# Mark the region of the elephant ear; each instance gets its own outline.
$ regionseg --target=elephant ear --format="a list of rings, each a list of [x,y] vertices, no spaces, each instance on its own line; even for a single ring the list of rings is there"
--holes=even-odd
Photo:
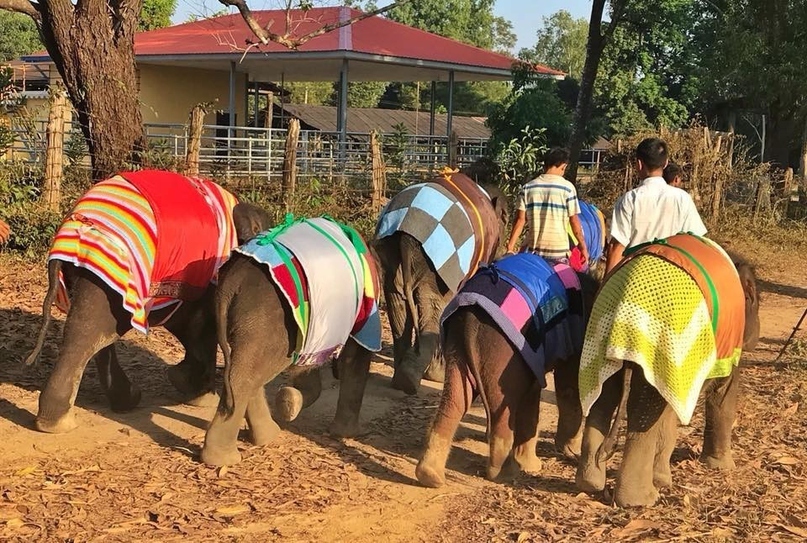
[[[268,212],[261,208],[252,204],[246,203],[238,203],[233,210],[233,220],[239,245],[244,243],[261,232],[270,228],[272,224],[272,220]]]

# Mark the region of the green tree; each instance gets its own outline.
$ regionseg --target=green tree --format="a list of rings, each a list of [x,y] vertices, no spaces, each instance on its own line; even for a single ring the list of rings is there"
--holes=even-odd
[[[32,19],[26,15],[0,10],[0,62],[7,62],[23,55],[32,53],[43,48],[36,25]]]
[[[171,19],[176,8],[176,0],[144,0],[140,15],[138,30],[143,31],[156,29],[171,26]]]
[[[544,64],[553,68],[564,71],[573,78],[580,79],[585,61],[588,29],[588,21],[583,18],[574,18],[567,10],[561,10],[548,17],[543,17],[543,26],[537,31],[537,44],[532,48],[524,49],[518,54],[521,58]]]
[[[285,82],[283,86],[285,90],[289,91],[290,95],[288,99],[289,103],[298,104],[325,105],[330,102],[333,91],[333,84],[330,82]]]
[[[378,106],[380,100],[386,89],[388,84],[384,82],[367,81],[369,82],[348,82],[348,95],[347,97],[348,107],[355,108],[373,108]],[[336,106],[338,97],[337,84],[334,84],[331,98],[331,102]]]

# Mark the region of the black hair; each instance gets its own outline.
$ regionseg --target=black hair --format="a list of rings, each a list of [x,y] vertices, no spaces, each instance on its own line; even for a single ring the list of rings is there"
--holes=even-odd
[[[683,177],[683,168],[677,164],[671,162],[664,168],[663,175],[664,178],[667,183],[670,184],[678,177]]]
[[[568,149],[560,147],[553,147],[544,155],[544,170],[564,164],[568,164],[570,160],[570,153]]]
[[[657,170],[665,167],[668,160],[668,151],[666,142],[658,138],[647,138],[640,143],[636,150],[637,159],[641,160],[645,167],[651,170]]]

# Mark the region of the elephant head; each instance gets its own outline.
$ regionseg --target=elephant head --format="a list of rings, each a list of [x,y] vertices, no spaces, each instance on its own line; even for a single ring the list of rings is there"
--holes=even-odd
[[[743,338],[743,351],[753,350],[758,342],[760,330],[759,311],[759,298],[755,271],[752,265],[742,257],[736,254],[730,252],[729,254],[738,272],[745,296],[745,326]]]
[[[236,232],[239,245],[244,243],[259,233],[266,230],[272,226],[273,222],[268,212],[261,208],[252,204],[243,202],[237,204],[233,209],[233,221]]]

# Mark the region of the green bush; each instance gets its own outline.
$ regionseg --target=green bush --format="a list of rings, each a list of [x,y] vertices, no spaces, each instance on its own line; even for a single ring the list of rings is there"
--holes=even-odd
[[[7,247],[30,256],[46,252],[61,221],[61,213],[48,211],[42,208],[39,202],[42,184],[42,173],[40,168],[18,161],[0,162],[0,215],[9,225],[12,231]]]

